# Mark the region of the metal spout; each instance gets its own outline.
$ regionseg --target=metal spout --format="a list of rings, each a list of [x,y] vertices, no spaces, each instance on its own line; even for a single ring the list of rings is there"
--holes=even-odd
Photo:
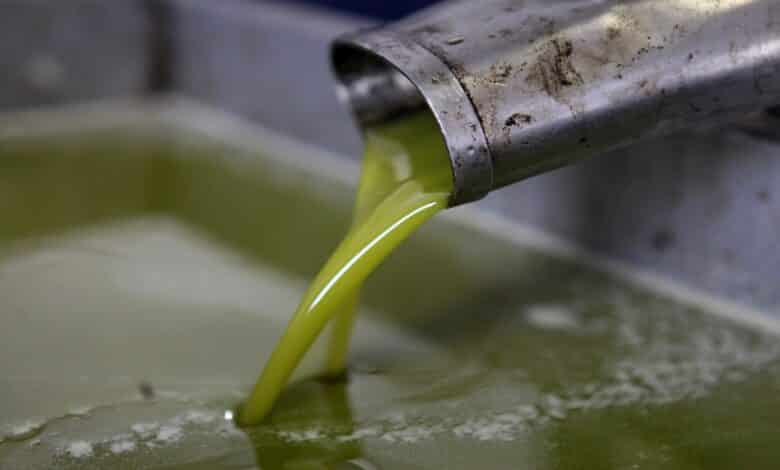
[[[450,153],[455,188],[451,206],[479,199],[490,191],[534,175],[650,136],[671,132],[686,127],[738,119],[747,114],[780,103],[780,4],[775,0],[450,0],[394,24],[341,37],[334,44],[331,57],[342,88],[360,126],[367,127],[426,106],[436,117]]]

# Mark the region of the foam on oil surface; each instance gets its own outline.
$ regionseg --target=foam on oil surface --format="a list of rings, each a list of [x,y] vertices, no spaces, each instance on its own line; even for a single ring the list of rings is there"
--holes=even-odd
[[[245,260],[184,225],[165,218],[147,218],[28,241],[0,252],[0,295],[3,299],[3,315],[14,321],[15,330],[0,330],[0,340],[6,353],[0,359],[4,373],[0,405],[0,457],[10,452],[20,466],[28,452],[68,460],[88,460],[111,454],[133,455],[151,448],[177,447],[193,436],[235,437],[240,434],[224,417],[227,407],[235,404],[256,371],[259,356],[267,355],[291,308],[296,302],[304,283]],[[405,336],[391,325],[367,319],[359,323],[359,344],[374,350],[380,341],[394,357],[434,353],[424,342]],[[153,383],[153,400],[145,398],[138,384]],[[213,399],[228,401],[216,409],[202,407]],[[316,368],[311,362],[300,369],[302,377]],[[46,333],[40,344],[30,340]],[[157,417],[177,411],[166,420]]]
[[[195,462],[238,454],[253,462],[253,447],[354,445],[365,447],[386,460],[394,448],[413,446],[420,460],[433,447],[480,449],[508,444],[516,451],[535,438],[589,414],[635,409],[656,410],[683,403],[704,403],[720,389],[765,379],[780,391],[778,339],[709,318],[698,311],[583,274],[537,302],[511,300],[503,306],[485,301],[468,314],[474,318],[504,308],[508,315],[452,344],[366,315],[359,326],[353,356],[356,365],[344,401],[352,415],[338,419],[319,415],[317,405],[304,410],[310,419],[288,406],[273,423],[245,435],[223,417],[249,386],[241,382],[256,372],[258,344],[266,355],[305,283],[267,267],[250,262],[188,227],[164,218],[148,218],[29,242],[3,253],[0,263],[0,292],[5,314],[17,329],[0,331],[4,385],[0,392],[0,468],[105,467],[120,462],[152,467],[163,462]],[[44,331],[46,340],[34,345],[37,354],[26,356],[31,340]],[[335,403],[325,393],[311,400],[326,409]],[[153,399],[145,398],[138,385],[147,382],[153,386]],[[428,463],[435,464],[441,456],[432,451]]]
[[[165,219],[148,218],[131,223],[100,226],[2,248],[0,255],[0,317],[16,329],[0,331],[0,468],[144,468],[190,464],[204,468],[276,468],[262,458],[288,452],[294,469],[297,450],[306,458],[319,451],[325,464],[342,463],[345,468],[513,468],[522,461],[541,469],[612,468],[690,469],[773,468],[780,459],[775,440],[780,430],[780,375],[776,338],[749,332],[739,322],[778,333],[778,323],[642,273],[603,262],[549,236],[468,207],[443,216],[448,225],[424,236],[436,241],[405,251],[426,261],[419,263],[400,254],[395,269],[417,283],[436,263],[450,284],[425,290],[413,317],[446,309],[446,320],[437,323],[455,338],[373,324],[357,333],[351,383],[312,394],[311,406],[297,412],[289,402],[274,422],[245,435],[223,419],[246,389],[257,364],[283,324],[272,314],[286,315],[295,304],[304,280],[287,278],[280,270],[251,262],[190,227]],[[204,218],[208,229],[221,234],[225,206],[244,214],[266,214],[244,201],[264,201],[273,190],[288,191],[273,184],[280,161],[306,171],[295,187],[316,185],[325,189],[314,199],[329,205],[343,202],[331,182],[350,182],[357,169],[336,159],[309,158],[314,151],[291,144],[271,148],[278,139],[233,121],[216,122],[212,111],[185,109],[187,125],[163,129],[166,145],[175,133],[196,128],[220,142],[199,159],[219,165],[188,166],[205,142],[197,139],[177,157],[168,196]],[[65,123],[73,135],[84,127],[68,111],[52,126],[41,126],[40,116],[11,123],[47,135]],[[147,111],[118,123],[104,112],[93,122],[118,128],[150,117]],[[649,300],[619,279],[629,279],[675,301]],[[78,164],[76,159],[52,180],[64,185]],[[265,227],[236,223],[232,228],[243,235]],[[278,156],[272,165],[254,150],[267,147]],[[616,279],[588,281],[596,270],[614,273]],[[142,382],[153,385],[153,399],[144,398],[138,386]],[[699,314],[702,309],[734,321],[737,326]],[[404,279],[393,279],[394,296],[402,297]],[[435,296],[438,292],[457,297],[452,306]],[[209,215],[209,196],[224,202]],[[569,260],[564,269],[548,270],[547,266]],[[535,257],[526,254],[534,250],[555,255]],[[165,112],[179,115],[182,108],[167,106]],[[489,296],[463,306],[483,291]],[[316,212],[302,212],[301,220],[312,219]],[[206,196],[188,202],[192,191]],[[490,302],[508,296],[504,306]],[[582,289],[567,289],[584,279]],[[498,310],[509,312],[495,322]]]

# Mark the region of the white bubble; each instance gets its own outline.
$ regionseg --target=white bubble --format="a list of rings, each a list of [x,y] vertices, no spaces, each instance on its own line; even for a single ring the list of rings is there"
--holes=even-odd
[[[142,438],[148,438],[158,429],[160,425],[155,422],[151,422],[147,423],[138,423],[131,426],[131,430],[135,433]]]
[[[92,444],[86,441],[75,441],[67,445],[65,449],[65,453],[74,458],[82,458],[91,456],[93,453],[93,448]]]
[[[136,447],[136,443],[131,440],[120,440],[122,441],[115,442],[110,445],[110,450],[115,454],[119,454],[133,451]]]
[[[166,425],[161,427],[158,431],[156,436],[156,440],[165,443],[171,443],[179,441],[183,438],[183,431],[181,427],[177,426]]]
[[[536,328],[561,331],[572,330],[576,331],[582,326],[575,312],[566,307],[554,305],[535,305],[527,308],[526,313],[526,321]]]

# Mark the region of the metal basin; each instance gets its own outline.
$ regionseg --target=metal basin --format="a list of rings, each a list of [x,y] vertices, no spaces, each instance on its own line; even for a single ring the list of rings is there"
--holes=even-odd
[[[305,378],[318,364],[315,350],[267,424],[243,433],[224,417],[249,388],[307,282],[347,227],[358,165],[184,100],[74,107],[51,113],[25,113],[4,117],[0,166],[0,468],[400,468],[539,468],[770,469],[780,460],[776,437],[780,429],[780,329],[771,319],[585,254],[561,241],[478,209],[459,208],[434,221],[408,242],[370,280],[363,299],[347,383],[323,383]]]

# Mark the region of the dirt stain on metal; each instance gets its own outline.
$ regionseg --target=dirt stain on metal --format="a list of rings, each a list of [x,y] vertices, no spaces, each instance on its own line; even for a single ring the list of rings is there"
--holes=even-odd
[[[511,127],[512,126],[520,126],[531,123],[533,120],[533,116],[523,113],[514,113],[505,120],[505,126]]]
[[[529,75],[526,80],[529,84],[538,86],[547,94],[555,99],[560,101],[563,90],[568,87],[580,86],[585,82],[579,72],[575,68],[572,61],[574,49],[572,42],[561,38],[554,38],[544,44]]]

